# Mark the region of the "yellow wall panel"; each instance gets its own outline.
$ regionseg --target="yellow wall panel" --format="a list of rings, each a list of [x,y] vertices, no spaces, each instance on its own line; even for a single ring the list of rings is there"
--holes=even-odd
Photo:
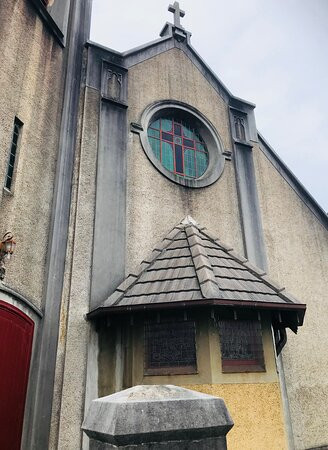
[[[199,385],[186,385],[183,387],[223,398],[234,422],[234,426],[227,436],[228,450],[280,450],[287,449],[279,385],[279,383],[237,384]]]

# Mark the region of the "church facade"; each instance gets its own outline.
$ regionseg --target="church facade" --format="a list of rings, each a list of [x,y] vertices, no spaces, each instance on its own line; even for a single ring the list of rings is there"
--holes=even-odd
[[[0,394],[8,412],[0,417],[5,426],[0,438],[1,448],[66,449],[89,448],[87,439],[80,427],[91,400],[139,384],[173,384],[223,397],[236,426],[228,435],[228,449],[314,449],[328,445],[328,383],[326,375],[328,361],[327,300],[328,274],[328,217],[257,131],[253,104],[232,95],[192,47],[190,34],[180,23],[184,13],[176,2],[168,8],[174,15],[174,22],[165,24],[157,40],[121,54],[88,40],[91,1],[84,0],[62,1],[10,0],[0,3],[1,33],[5,63],[0,71],[0,133],[2,141],[0,171],[4,184],[0,200],[2,233],[12,232],[17,245],[10,261],[6,259],[4,238],[1,249],[3,280],[0,285],[1,353],[2,372]]]

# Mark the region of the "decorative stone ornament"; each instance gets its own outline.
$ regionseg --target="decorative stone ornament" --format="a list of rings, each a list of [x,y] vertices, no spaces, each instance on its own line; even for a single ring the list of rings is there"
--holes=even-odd
[[[90,439],[90,450],[98,450],[119,448],[130,449],[193,449],[197,450],[226,449],[226,435],[233,426],[233,422],[226,407],[223,399],[171,385],[141,385],[108,396],[93,400],[83,424],[82,428]]]
[[[147,156],[152,163],[162,174],[175,183],[188,187],[195,188],[199,188],[208,186],[215,182],[221,175],[223,171],[225,158],[223,154],[223,145],[220,138],[213,125],[198,111],[194,108],[184,103],[170,100],[164,100],[150,105],[143,112],[140,125],[131,124],[131,131],[139,134],[142,146]],[[166,118],[176,120],[178,124],[184,122],[188,124],[189,129],[193,128],[195,132],[194,140],[195,154],[197,154],[197,141],[201,140],[200,144],[204,146],[204,160],[200,176],[187,176],[186,172],[179,173],[177,169],[178,160],[175,149],[174,153],[171,170],[167,163],[163,165],[163,161],[155,151],[149,135],[149,131],[156,120]],[[175,141],[177,137],[173,131],[172,136],[172,147],[176,148],[179,143]],[[182,150],[184,156],[180,158],[186,157],[186,153],[191,150],[184,146]],[[162,141],[163,135],[163,130],[161,130],[160,138]],[[190,139],[183,139],[183,146],[184,142]],[[197,139],[198,135],[202,139]],[[196,168],[196,174],[199,169]]]
[[[16,243],[11,232],[7,232],[3,237],[1,242],[0,243],[0,278],[1,282],[4,279],[5,275],[5,261],[10,259],[10,258],[14,251],[16,246]]]

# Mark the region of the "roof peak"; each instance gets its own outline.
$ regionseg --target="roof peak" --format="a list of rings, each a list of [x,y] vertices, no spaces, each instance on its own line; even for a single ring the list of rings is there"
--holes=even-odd
[[[183,225],[190,225],[199,226],[199,224],[194,220],[192,216],[188,215],[180,222]]]

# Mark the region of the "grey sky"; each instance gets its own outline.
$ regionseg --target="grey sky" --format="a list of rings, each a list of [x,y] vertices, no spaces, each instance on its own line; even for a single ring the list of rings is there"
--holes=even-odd
[[[195,48],[233,94],[255,103],[257,125],[260,132],[323,208],[328,211],[327,173],[328,169],[328,146],[327,142],[328,125],[328,0],[202,0],[181,0],[180,5],[186,12],[182,25],[192,33],[192,43]],[[174,20],[172,14],[167,11],[169,0],[123,0],[119,2],[112,0],[93,0],[93,17],[91,35],[92,40],[116,50],[123,51],[156,39],[165,22]]]

